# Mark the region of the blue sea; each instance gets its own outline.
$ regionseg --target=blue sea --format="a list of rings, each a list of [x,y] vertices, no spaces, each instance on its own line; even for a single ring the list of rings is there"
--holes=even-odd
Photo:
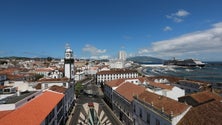
[[[188,67],[172,66],[154,65],[149,65],[151,64],[146,65],[146,67],[143,71],[146,75],[153,76],[173,76],[178,77],[195,80],[206,81],[212,83],[222,83],[222,62],[207,62],[205,67]]]

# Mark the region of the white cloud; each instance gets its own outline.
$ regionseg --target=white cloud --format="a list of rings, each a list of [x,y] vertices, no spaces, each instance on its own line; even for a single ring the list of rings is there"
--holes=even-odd
[[[106,53],[106,49],[99,49],[91,45],[87,44],[86,44],[82,50],[85,52],[89,52],[92,56],[94,56]]]
[[[167,27],[164,27],[163,31],[171,31],[173,29],[169,26],[165,26]]]
[[[179,17],[184,17],[189,15],[190,13],[184,10],[180,10],[174,14]]]
[[[188,11],[184,10],[179,10],[175,13],[173,13],[169,15],[166,15],[166,18],[171,19],[175,22],[177,22],[178,23],[183,21],[186,16],[190,15],[190,13]]]
[[[108,59],[110,57],[107,55],[103,55],[98,57],[100,58],[98,59]]]
[[[153,42],[151,47],[149,48],[141,49],[137,52],[141,55],[142,54],[151,54],[154,56],[169,58],[170,57],[179,57],[177,56],[183,57],[198,56],[202,56],[206,55],[217,56],[212,54],[215,54],[220,55],[221,52],[222,54],[222,22],[219,23],[215,24],[214,24],[212,28],[207,30],[195,32],[183,35],[182,36],[167,40]],[[221,58],[222,60],[222,57],[218,57]]]
[[[103,55],[99,56],[91,56],[90,59],[109,59],[109,56],[107,55]]]

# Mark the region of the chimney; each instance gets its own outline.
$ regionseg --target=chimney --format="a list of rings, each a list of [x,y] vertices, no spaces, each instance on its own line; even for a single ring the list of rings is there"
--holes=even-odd
[[[172,118],[173,116],[173,112],[172,110],[170,114],[171,116]]]
[[[21,95],[19,89],[16,93],[17,96],[20,96]]]
[[[164,107],[163,108],[162,106],[161,111],[164,112]]]

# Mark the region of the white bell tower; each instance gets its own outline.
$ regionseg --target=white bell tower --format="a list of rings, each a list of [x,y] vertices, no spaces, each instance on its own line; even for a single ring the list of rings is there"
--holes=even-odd
[[[66,44],[65,56],[64,61],[64,67],[65,77],[66,77],[70,79],[74,79],[74,63],[73,52],[69,45],[70,44]]]

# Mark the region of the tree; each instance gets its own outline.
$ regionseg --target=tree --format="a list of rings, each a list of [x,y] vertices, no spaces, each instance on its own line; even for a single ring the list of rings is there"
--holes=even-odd
[[[51,57],[47,57],[47,61],[51,62],[53,58]]]
[[[83,92],[83,86],[79,81],[78,83],[76,83],[75,87],[75,91],[77,98],[78,96],[81,92],[82,90]]]
[[[34,78],[35,76],[35,81],[38,81],[39,79],[44,77],[44,75],[40,74],[35,74]]]

